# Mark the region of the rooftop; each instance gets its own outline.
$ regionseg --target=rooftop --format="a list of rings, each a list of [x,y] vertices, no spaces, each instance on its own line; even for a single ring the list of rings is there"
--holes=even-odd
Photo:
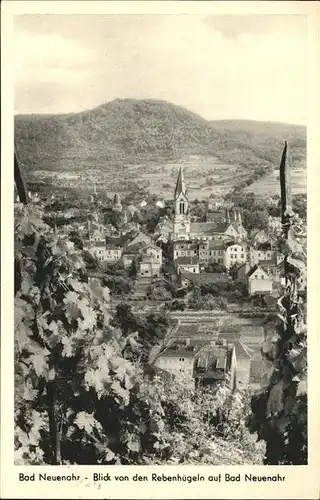
[[[226,242],[219,240],[209,240],[209,249],[224,250],[227,246],[227,242]],[[228,242],[228,244],[232,244],[232,242]]]
[[[229,225],[230,224],[228,224],[224,222],[213,222],[209,221],[211,222],[191,222],[190,227],[190,232],[193,233],[206,234],[211,235],[215,233],[224,233]]]
[[[106,245],[105,241],[90,241],[88,246],[90,247],[88,248],[92,248],[96,247],[101,248],[105,248],[106,246]]]
[[[180,265],[198,265],[199,263],[199,261],[197,257],[178,257],[177,260],[177,264]]]
[[[234,345],[236,353],[236,358],[239,359],[250,359],[252,358],[254,353],[253,350],[244,344],[239,340],[238,340],[234,342]]]
[[[259,260],[259,267],[260,265],[263,269],[264,266],[268,266],[268,267],[270,266],[275,267],[276,265],[276,260],[274,259],[266,259],[264,260]]]
[[[230,366],[231,356],[233,348],[234,347],[226,345],[218,345],[208,344],[200,350],[196,357],[194,369],[195,369],[195,374],[202,377],[216,378],[218,379],[229,370]]]
[[[257,269],[259,269],[266,274],[267,274],[265,270],[262,268],[265,267],[265,266],[260,265],[260,261],[259,264],[256,264],[248,271],[247,276],[248,278],[252,276]]]

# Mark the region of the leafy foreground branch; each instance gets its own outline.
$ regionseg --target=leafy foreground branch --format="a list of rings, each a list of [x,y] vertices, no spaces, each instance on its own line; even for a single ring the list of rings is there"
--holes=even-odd
[[[225,464],[261,463],[264,450],[246,428],[246,417],[249,412],[249,395],[241,392],[232,395],[227,388],[221,388],[215,395],[209,392],[197,393],[182,379],[168,385],[158,378],[147,375],[146,366],[141,360],[144,338],[135,333],[124,332],[111,325],[108,288],[101,287],[99,280],[87,280],[84,262],[70,243],[58,239],[42,221],[41,215],[32,208],[18,205],[15,216],[15,397],[15,456],[17,464],[140,464],[181,463]]]
[[[287,464],[301,465],[307,462],[307,334],[305,297],[298,293],[298,281],[301,274],[306,272],[306,235],[305,224],[291,213],[285,214],[284,232],[279,239],[279,248],[284,256],[282,267],[286,282],[285,293],[278,301],[278,314],[268,317],[265,322],[265,340],[262,350],[262,354],[270,364],[270,369],[264,378],[264,386],[260,393],[254,396],[251,403],[252,411],[249,428],[254,432],[258,432],[258,437],[266,442],[266,452],[264,463],[268,465]]]

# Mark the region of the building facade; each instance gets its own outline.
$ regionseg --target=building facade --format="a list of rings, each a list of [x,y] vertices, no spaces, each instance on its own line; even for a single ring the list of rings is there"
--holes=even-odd
[[[236,265],[240,265],[244,264],[247,260],[247,253],[245,245],[242,243],[243,244],[237,243],[233,243],[235,244],[230,244],[226,246],[224,257],[224,264],[227,269],[229,269],[233,266]]]
[[[268,294],[272,293],[273,287],[273,280],[271,276],[265,272],[265,271],[260,265],[256,265],[247,273],[247,278],[248,292],[250,296]]]

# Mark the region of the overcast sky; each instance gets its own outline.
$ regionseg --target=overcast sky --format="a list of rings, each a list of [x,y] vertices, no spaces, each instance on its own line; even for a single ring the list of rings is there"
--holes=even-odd
[[[24,15],[15,17],[15,113],[60,113],[81,111],[117,98],[149,98],[162,99],[185,107],[209,119],[242,119],[265,120],[302,124],[306,123],[307,55],[306,21],[303,16],[288,15],[240,16],[201,16],[187,15],[175,16],[45,15]]]

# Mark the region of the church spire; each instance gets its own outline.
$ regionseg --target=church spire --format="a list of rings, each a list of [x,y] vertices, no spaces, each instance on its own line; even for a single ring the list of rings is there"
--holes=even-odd
[[[176,199],[181,193],[186,196],[187,194],[187,190],[185,184],[184,178],[183,169],[181,166],[180,168],[177,180],[174,196],[175,198]]]

